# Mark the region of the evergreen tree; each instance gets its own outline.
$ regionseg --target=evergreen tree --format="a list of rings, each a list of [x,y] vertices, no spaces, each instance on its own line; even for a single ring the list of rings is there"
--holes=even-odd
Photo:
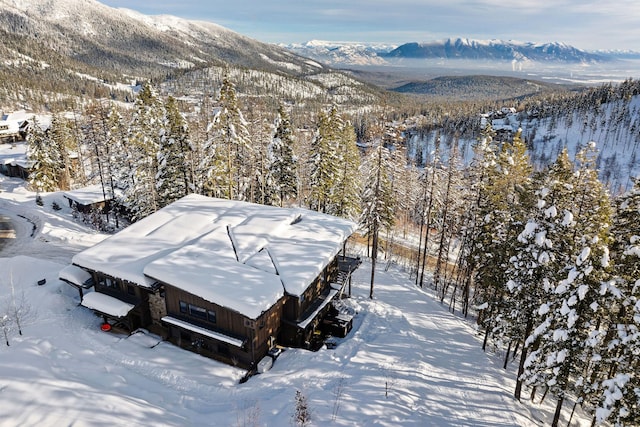
[[[481,184],[480,194],[479,223],[474,251],[476,267],[475,273],[476,297],[479,304],[486,308],[479,321],[485,328],[484,348],[493,329],[505,313],[505,288],[501,285],[507,282],[505,271],[514,252],[514,244],[530,208],[531,198],[530,180],[531,168],[525,145],[518,131],[511,142],[503,142],[500,150],[493,161],[493,150],[488,148],[486,160],[490,161],[485,170],[486,181]]]
[[[356,143],[356,138],[354,129],[350,122],[338,123],[339,128],[338,151],[338,168],[335,185],[331,192],[331,209],[329,213],[340,217],[351,218],[356,214],[360,206],[360,157]]]
[[[535,182],[538,189],[535,193],[537,202],[523,230],[518,236],[514,254],[511,258],[506,273],[507,281],[505,285],[508,293],[505,309],[494,330],[495,334],[504,337],[510,344],[523,345],[518,370],[516,388],[514,394],[517,399],[521,398],[522,376],[529,349],[536,348],[537,342],[533,341],[524,346],[524,341],[532,332],[533,327],[539,323],[538,308],[547,301],[547,295],[553,283],[557,283],[569,258],[566,248],[571,235],[570,220],[569,180],[573,172],[573,165],[569,162],[566,149],[550,169],[546,172],[539,174]]]
[[[612,259],[615,282],[602,285],[613,289],[618,288],[620,293],[617,304],[608,306],[608,316],[611,320],[606,339],[603,343],[602,357],[600,361],[602,374],[599,382],[593,389],[591,403],[596,407],[595,418],[597,423],[608,421],[617,426],[640,424],[640,355],[640,179],[635,179],[633,188],[619,198],[612,228],[613,241],[612,246]]]
[[[298,184],[296,171],[297,167],[297,158],[294,154],[293,148],[294,144],[293,134],[289,117],[282,103],[278,108],[278,115],[274,124],[275,132],[271,141],[267,149],[267,185],[272,189],[274,196],[274,204],[283,206],[285,202],[297,196]]]
[[[31,164],[28,181],[32,189],[39,193],[55,191],[58,189],[58,179],[62,164],[62,159],[60,154],[60,150],[56,143],[42,128],[34,116],[32,119],[27,138],[27,156]]]
[[[275,160],[275,156],[270,153],[270,147],[273,142],[273,136],[275,132],[275,126],[261,116],[252,121],[251,132],[251,138],[253,142],[254,159],[253,172],[253,181],[250,201],[257,203],[269,205],[279,205],[279,195],[275,185],[274,180],[270,172],[269,167],[271,160]]]
[[[337,114],[337,109],[333,107],[330,113],[320,112],[318,119],[318,124],[315,136],[310,147],[310,172],[309,183],[310,189],[309,196],[309,207],[314,210],[326,213],[330,211],[331,195],[337,179],[338,172],[337,139],[338,133],[334,127]]]
[[[110,178],[110,196],[121,205],[125,205],[123,197],[127,190],[135,185],[133,181],[133,171],[131,149],[131,144],[129,144],[125,120],[115,104],[110,107],[107,118],[107,138],[106,145],[109,151],[109,161],[108,165]]]
[[[204,192],[209,195],[231,199],[246,200],[250,198],[250,186],[252,181],[253,153],[245,120],[240,109],[235,86],[227,74],[224,76],[212,122],[208,126],[208,140],[205,144],[201,161],[200,169],[205,175]]]
[[[71,188],[72,179],[76,177],[71,164],[70,153],[75,150],[77,146],[77,142],[71,131],[70,123],[66,120],[58,115],[54,115],[52,119],[51,126],[49,132],[54,146],[58,148],[61,161],[58,186],[60,189],[67,190]]]
[[[488,170],[495,165],[497,149],[495,141],[495,131],[491,128],[491,123],[487,122],[473,148],[474,156],[471,162],[467,176],[469,190],[468,195],[468,207],[464,219],[463,238],[461,244],[458,267],[463,277],[462,294],[462,311],[467,316],[471,298],[471,291],[477,269],[483,259],[481,238],[484,238],[481,227],[488,212],[485,187],[488,183]],[[483,293],[484,289],[476,287],[476,294]]]
[[[162,104],[153,88],[149,83],[145,83],[142,88],[135,103],[135,110],[129,130],[128,140],[131,146],[129,152],[132,166],[130,182],[134,185],[126,189],[125,200],[134,221],[144,218],[158,209],[158,201],[156,179],[158,168],[158,153],[165,130],[164,125],[165,112]]]
[[[374,281],[378,247],[378,240],[380,229],[391,228],[394,222],[395,199],[392,190],[390,152],[380,144],[371,154],[366,161],[367,176],[362,198],[364,209],[360,217],[360,226],[371,239],[373,243],[372,252],[372,266],[369,298],[373,298]]]
[[[571,390],[582,402],[591,387],[594,366],[592,362],[597,359],[597,352],[604,338],[603,308],[607,306],[612,294],[601,288],[601,283],[606,281],[608,266],[608,230],[611,219],[611,212],[607,192],[597,178],[595,144],[591,143],[576,156],[578,169],[569,184],[573,195],[562,223],[571,228],[566,248],[569,258],[561,270],[561,280],[546,284],[547,299],[538,310],[540,317],[539,323],[527,340],[528,344],[537,341],[537,348],[531,352],[525,363],[524,377],[529,384],[546,387],[558,398],[552,426],[557,426],[566,394]]]
[[[164,132],[161,136],[158,154],[158,171],[156,177],[156,182],[158,198],[158,207],[160,208],[169,204],[188,194],[192,189],[191,174],[187,160],[189,154],[191,150],[186,122],[178,110],[174,97],[169,97],[165,106],[166,116],[164,123]]]

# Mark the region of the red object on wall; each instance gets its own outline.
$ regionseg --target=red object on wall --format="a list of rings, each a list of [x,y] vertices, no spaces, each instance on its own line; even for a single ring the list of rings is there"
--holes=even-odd
[[[112,327],[111,326],[109,323],[103,323],[101,326],[101,330],[106,332],[110,331]]]

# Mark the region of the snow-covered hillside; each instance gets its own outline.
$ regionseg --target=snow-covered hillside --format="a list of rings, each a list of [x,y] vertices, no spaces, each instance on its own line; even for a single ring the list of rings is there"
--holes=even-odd
[[[489,112],[478,118],[478,123],[474,125],[476,132],[459,139],[460,152],[467,164],[472,160],[474,154],[472,148],[481,130],[489,120],[499,140],[511,139],[519,128],[529,149],[529,153],[533,166],[539,169],[555,161],[562,148],[567,147],[571,158],[591,141],[595,142],[599,153],[597,165],[601,180],[607,185],[614,195],[632,185],[630,177],[640,176],[640,137],[637,131],[640,127],[640,95],[630,97],[599,104],[594,107],[571,105],[553,107],[556,110],[543,116],[535,110],[503,113]],[[444,132],[440,128],[424,132],[410,130],[406,132],[409,157],[430,160],[436,138]],[[442,138],[448,148],[453,139],[450,135]]]
[[[356,65],[360,66],[383,65],[389,65],[389,63],[381,56],[396,48],[396,45],[378,43],[380,44],[352,42],[333,42],[317,40],[313,40],[304,43],[281,45],[283,47],[300,55],[312,58],[324,63],[332,65]]]
[[[540,167],[554,161],[564,146],[568,147],[571,158],[590,141],[594,141],[599,152],[598,165],[601,179],[615,192],[622,188],[629,188],[631,184],[630,177],[640,176],[640,166],[639,149],[640,139],[637,130],[640,125],[640,96],[635,96],[629,100],[622,100],[603,104],[594,110],[582,112],[577,111],[561,114],[558,118],[550,117],[542,119],[534,118],[523,119],[517,113],[509,114],[505,118],[494,121],[494,126],[509,125],[514,131],[521,127],[525,139],[532,148],[531,155],[535,165]]]
[[[166,75],[176,69],[190,69],[214,64],[218,66],[239,66],[250,69],[266,70],[295,78],[327,71],[321,64],[299,56],[279,46],[260,42],[210,22],[189,20],[167,15],[149,16],[127,9],[112,8],[94,0],[9,0],[0,2],[0,25],[7,33],[0,43],[0,49],[6,66],[14,67],[9,75],[28,76],[28,67],[24,67],[25,60],[35,63],[45,63],[54,70],[75,79],[82,75],[110,82],[152,78],[156,75]],[[29,86],[29,78],[21,78],[20,85]],[[56,77],[43,76],[48,80],[57,81]]]
[[[61,193],[44,194],[44,207],[35,205],[35,194],[25,190],[22,181],[0,176],[0,215],[8,216],[16,229],[16,239],[0,240],[0,307],[5,310],[15,300],[23,311],[21,336],[14,322],[7,322],[9,346],[0,346],[0,426],[33,425],[44,426],[159,425],[291,426],[297,389],[307,398],[313,425],[370,426],[543,426],[552,416],[553,398],[540,405],[513,400],[513,366],[503,371],[500,355],[481,352],[481,340],[471,320],[460,318],[435,301],[427,289],[417,289],[406,273],[392,266],[387,272],[382,266],[376,275],[375,300],[368,300],[369,262],[362,265],[354,280],[353,297],[346,302],[357,310],[353,331],[332,350],[324,348],[315,353],[297,349],[285,349],[270,371],[238,384],[245,372],[181,349],[143,331],[128,336],[100,331],[101,320],[79,304],[77,292],[58,280],[58,273],[70,260],[73,254],[107,237],[90,230],[73,220]],[[589,425],[588,418],[579,413],[571,425]],[[63,209],[56,212],[51,206],[55,200]],[[44,286],[36,283],[46,278]]]

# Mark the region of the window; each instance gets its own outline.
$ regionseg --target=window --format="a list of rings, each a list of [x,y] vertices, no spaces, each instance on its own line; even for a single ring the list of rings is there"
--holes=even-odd
[[[119,285],[117,281],[114,279],[107,277],[102,277],[100,280],[100,284],[106,287],[113,289],[119,289]]]
[[[190,315],[199,319],[211,322],[212,323],[216,323],[217,319],[216,316],[216,312],[211,310],[206,310],[206,309],[183,301],[179,301],[179,307],[181,313]]]
[[[193,305],[190,304],[189,307],[190,314],[195,317],[205,320],[209,319],[208,318],[207,316],[207,312],[208,311],[203,308]]]

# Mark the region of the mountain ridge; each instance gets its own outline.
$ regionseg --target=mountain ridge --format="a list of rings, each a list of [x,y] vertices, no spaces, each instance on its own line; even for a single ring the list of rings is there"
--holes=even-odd
[[[391,43],[339,42],[312,40],[302,43],[284,44],[280,45],[300,55],[309,57],[330,65],[394,65],[405,60],[452,59],[519,61],[534,61],[550,63],[575,63],[596,64],[628,58],[640,58],[640,53],[626,50],[588,51],[558,41],[544,43],[494,39],[486,40],[459,37],[427,41],[396,44]]]
[[[103,58],[119,58],[126,64],[144,64],[149,68],[157,67],[161,70],[194,67],[203,63],[227,61],[240,66],[268,68],[291,72],[292,67],[278,64],[284,62],[295,64],[302,74],[325,68],[322,64],[312,63],[278,46],[257,41],[211,22],[187,20],[169,15],[145,15],[125,8],[112,8],[93,0],[0,0],[0,25],[7,32],[16,36],[38,41],[61,53],[84,62],[94,61],[107,69],[121,69],[121,63],[117,67],[109,65]]]
[[[0,78],[0,110],[51,108],[52,102],[63,109],[87,97],[131,101],[133,91],[125,86],[147,81],[158,83],[178,80],[183,75],[214,67],[218,70],[236,68],[249,74],[253,70],[261,72],[252,76],[263,81],[244,80],[243,85],[265,86],[265,79],[276,81],[279,94],[286,86],[291,93],[313,93],[315,98],[343,102],[351,95],[359,100],[371,96],[371,89],[346,74],[336,78],[337,71],[309,58],[298,55],[277,45],[260,42],[211,22],[184,19],[170,15],[147,15],[125,8],[112,8],[94,0],[0,0]],[[199,81],[212,83],[207,73],[198,74]]]

